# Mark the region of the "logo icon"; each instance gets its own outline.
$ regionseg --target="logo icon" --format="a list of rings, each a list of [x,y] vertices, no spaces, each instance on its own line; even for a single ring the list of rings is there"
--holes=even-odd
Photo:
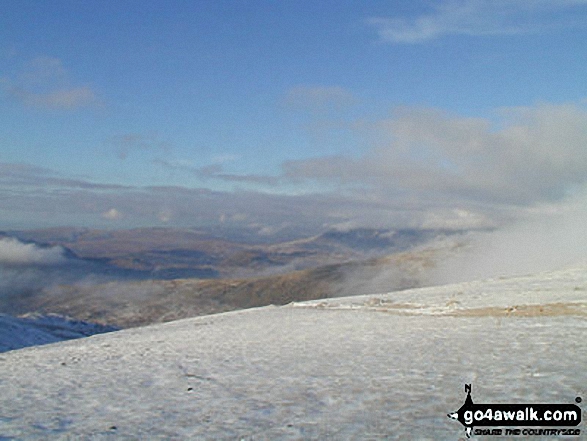
[[[471,385],[466,383],[465,388],[467,396],[463,405],[457,411],[447,414],[449,418],[459,421],[465,428],[467,437],[471,437],[475,426],[499,426],[504,427],[521,426],[530,427],[557,426],[561,427],[577,426],[581,421],[581,410],[576,404],[475,404],[471,396]],[[523,429],[506,429],[505,435],[574,435],[580,434],[580,429]],[[484,430],[477,429],[474,434],[491,435],[502,435],[502,429]],[[575,401],[580,404],[581,398],[577,397]]]

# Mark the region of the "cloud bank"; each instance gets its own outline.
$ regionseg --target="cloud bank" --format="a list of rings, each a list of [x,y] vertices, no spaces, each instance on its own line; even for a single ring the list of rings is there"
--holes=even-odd
[[[564,197],[569,189],[587,182],[587,152],[584,147],[587,140],[587,111],[574,105],[544,105],[528,108],[503,109],[496,122],[481,118],[465,118],[451,115],[435,109],[398,109],[391,118],[378,121],[365,128],[375,140],[377,145],[360,157],[334,156],[287,162],[284,167],[287,177],[367,186],[380,193],[408,194],[411,199],[417,194],[424,199],[440,199],[447,202],[520,205],[527,205],[546,200],[558,200]]]
[[[429,108],[397,108],[385,119],[348,121],[347,127],[365,148],[352,155],[321,156],[284,162],[280,173],[273,175],[232,173],[222,165],[210,167],[189,166],[179,161],[157,159],[158,166],[200,179],[207,187],[157,186],[138,186],[94,183],[88,180],[74,179],[49,169],[26,164],[0,163],[0,195],[7,219],[28,219],[31,223],[17,228],[57,225],[125,227],[161,225],[186,227],[219,224],[278,231],[286,225],[296,225],[301,229],[316,231],[339,226],[463,228],[497,227],[523,216],[536,205],[561,203],[581,190],[587,183],[587,111],[579,104],[540,104],[535,106],[502,109],[490,118],[468,118]],[[43,212],[42,224],[35,224],[29,213]],[[216,184],[231,185],[232,190],[215,190]]]

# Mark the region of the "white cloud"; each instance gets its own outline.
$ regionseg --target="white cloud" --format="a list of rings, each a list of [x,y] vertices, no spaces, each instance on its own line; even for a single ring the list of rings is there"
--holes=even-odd
[[[465,204],[528,206],[539,202],[560,200],[570,191],[587,183],[587,111],[575,105],[541,105],[532,107],[503,110],[498,125],[486,119],[453,116],[434,109],[399,109],[392,118],[379,121],[364,129],[378,144],[361,157],[334,156],[286,162],[284,166],[285,174],[292,179],[313,179],[318,181],[335,182],[348,187],[359,187],[377,195],[386,194],[397,200],[417,200],[421,206],[429,206],[433,201],[453,207]]]
[[[13,238],[2,238],[0,241],[0,265],[56,265],[64,263],[66,260],[63,248],[58,246],[45,248],[40,247],[34,244],[29,244],[23,243]]]
[[[113,221],[122,219],[123,215],[120,211],[114,208],[112,208],[107,211],[103,213],[102,214],[102,218],[104,219]]]
[[[586,0],[447,0],[437,2],[430,12],[413,17],[377,17],[368,19],[367,23],[376,29],[382,40],[393,43],[419,43],[448,35],[470,35],[474,36],[493,35],[503,35],[538,32],[544,29],[566,27],[573,25],[583,25],[587,23],[584,16],[576,15],[581,11],[573,7],[587,4]],[[562,17],[555,18],[554,12],[565,13]]]

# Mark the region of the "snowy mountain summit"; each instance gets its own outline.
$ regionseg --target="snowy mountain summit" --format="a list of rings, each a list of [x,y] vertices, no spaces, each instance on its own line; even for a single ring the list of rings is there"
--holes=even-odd
[[[462,425],[446,416],[462,405],[464,384],[472,384],[476,401],[490,403],[574,403],[587,397],[587,268],[580,267],[535,275],[466,283],[383,294],[300,303],[213,315],[122,331],[0,354],[0,439],[234,439],[261,440],[284,439],[386,439],[453,440],[466,437]]]

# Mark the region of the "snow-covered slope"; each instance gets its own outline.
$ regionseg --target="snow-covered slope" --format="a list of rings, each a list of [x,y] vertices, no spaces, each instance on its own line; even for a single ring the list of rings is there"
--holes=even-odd
[[[0,352],[38,345],[85,337],[96,334],[115,331],[118,328],[69,319],[65,317],[51,314],[47,315],[31,315],[19,317],[15,317],[4,314],[0,314]]]
[[[525,277],[462,284],[377,295],[264,308],[208,316],[106,334],[0,354],[0,439],[232,439],[263,440],[286,439],[389,439],[450,440],[464,438],[463,426],[446,416],[464,403],[464,383],[472,383],[474,401],[489,403],[574,403],[576,397],[587,398],[587,267]]]

